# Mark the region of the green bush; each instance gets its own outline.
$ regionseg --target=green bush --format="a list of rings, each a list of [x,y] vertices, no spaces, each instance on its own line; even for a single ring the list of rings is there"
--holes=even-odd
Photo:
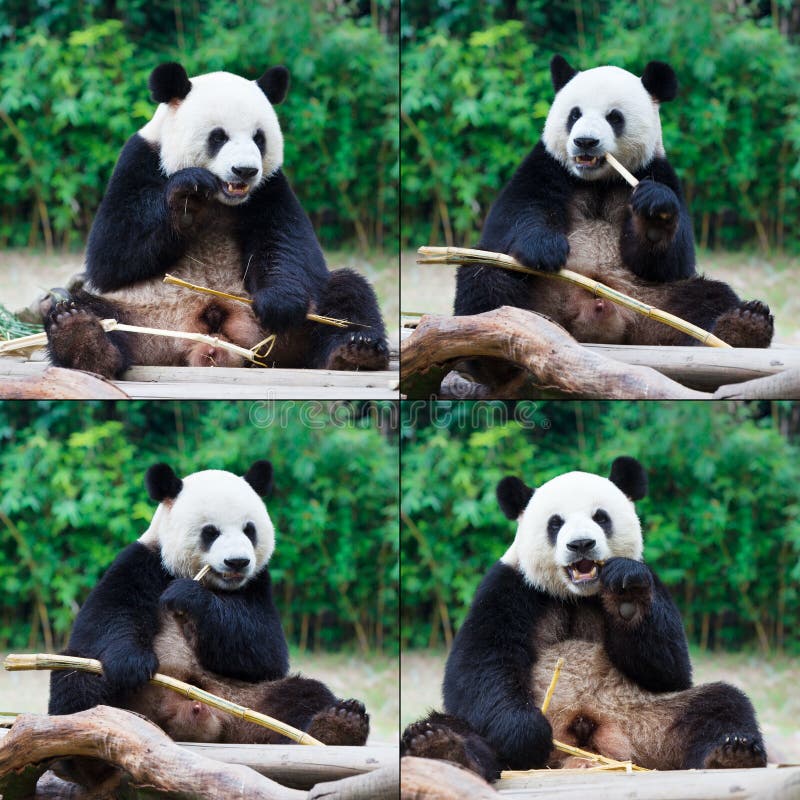
[[[120,549],[143,534],[155,509],[144,488],[144,473],[149,465],[165,459],[180,475],[204,468],[220,468],[242,473],[255,459],[268,458],[275,466],[275,489],[267,504],[276,529],[276,549],[271,565],[278,608],[289,640],[302,648],[335,649],[346,646],[395,652],[397,645],[397,446],[390,431],[383,434],[367,415],[360,422],[347,407],[303,404],[197,403],[135,403],[131,404],[5,403],[0,408],[0,647],[63,646],[79,606]]]
[[[121,147],[150,117],[155,109],[146,87],[149,73],[160,61],[179,60],[191,75],[222,69],[256,79],[270,64],[285,63],[293,76],[289,96],[278,112],[285,135],[285,170],[326,247],[355,241],[363,248],[389,246],[396,235],[397,199],[397,49],[390,36],[382,35],[371,16],[342,6],[331,10],[321,3],[261,2],[244,6],[218,0],[186,9],[179,18],[173,15],[183,4],[157,4],[152,8],[138,0],[118,3],[114,19],[104,19],[99,8],[88,5],[79,11],[69,2],[52,2],[50,14],[0,13],[0,147],[11,156],[0,163],[0,246],[47,244],[69,247],[83,243]]]
[[[699,403],[547,403],[507,407],[463,403],[458,409],[439,408],[437,418],[411,419],[414,409],[407,409],[404,427],[401,547],[403,555],[402,646],[427,646],[449,641],[465,614],[479,580],[513,540],[516,526],[499,511],[494,492],[500,477],[515,473],[534,486],[574,468],[606,475],[615,456],[626,454],[640,458],[649,473],[650,492],[637,506],[643,522],[645,556],[670,589],[680,609],[690,640],[704,647],[731,649],[752,645],[800,652],[800,644],[792,632],[800,610],[800,521],[796,488],[800,479],[795,408],[776,408],[774,417],[754,418],[750,409]]]
[[[492,201],[539,137],[553,94],[549,76],[549,60],[554,52],[562,52],[582,70],[609,62],[640,74],[649,60],[666,60],[675,68],[681,88],[677,99],[662,109],[665,147],[685,186],[699,242],[704,246],[742,247],[754,244],[763,249],[800,250],[795,222],[800,214],[800,46],[777,29],[771,16],[760,18],[755,8],[684,0],[671,3],[633,4],[616,0],[593,3],[545,3],[535,0],[517,5],[512,13],[496,2],[466,16],[462,4],[423,9],[413,0],[409,24],[404,30],[401,145],[403,153],[403,189],[402,244],[413,248],[425,243],[475,244]]]

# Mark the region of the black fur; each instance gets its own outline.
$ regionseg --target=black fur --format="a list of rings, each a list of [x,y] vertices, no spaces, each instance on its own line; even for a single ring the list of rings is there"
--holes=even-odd
[[[77,671],[52,673],[49,706],[50,714],[66,714],[84,710],[98,704],[123,705],[130,693],[143,685],[157,670],[158,664],[152,648],[159,625],[159,612],[162,605],[194,615],[198,622],[198,653],[202,666],[223,676],[251,681],[281,678],[288,672],[288,650],[276,610],[272,601],[269,574],[266,568],[240,591],[215,593],[188,579],[174,580],[162,565],[159,553],[137,542],[122,551],[92,591],[76,617],[66,654],[97,658],[104,664],[104,676]]]
[[[648,481],[646,472],[640,462],[630,456],[620,456],[612,463],[609,480],[617,486],[631,500],[636,501],[645,497],[648,490]]]
[[[156,103],[168,103],[174,100],[183,100],[191,90],[192,86],[185,69],[179,64],[175,62],[167,62],[156,67],[151,73],[148,83],[152,98]]]
[[[520,478],[509,476],[502,479],[498,484],[496,490],[497,499],[501,509],[508,519],[516,520],[524,510],[534,493],[534,489],[527,486]]]
[[[181,490],[183,485],[182,480],[177,476],[170,466],[165,463],[159,463],[150,467],[145,476],[145,482],[148,494],[153,501],[160,503],[166,499],[175,499]]]
[[[264,460],[259,460],[254,462],[245,474],[244,479],[260,497],[267,497],[271,492],[273,485],[273,468],[271,462]]]
[[[650,95],[660,102],[672,101],[677,94],[678,88],[677,78],[672,68],[666,63],[659,61],[651,61],[646,66],[641,79],[644,87]]]
[[[268,69],[256,82],[262,90],[271,104],[276,105],[281,103],[285,98],[288,91],[290,78],[288,69],[283,66],[276,66]]]
[[[552,57],[550,64],[551,78],[555,92],[558,92],[576,75],[578,71],[569,64],[563,56],[557,54]]]

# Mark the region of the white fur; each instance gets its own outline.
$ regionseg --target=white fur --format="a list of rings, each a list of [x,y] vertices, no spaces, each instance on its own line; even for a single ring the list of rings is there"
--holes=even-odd
[[[242,181],[232,171],[232,167],[253,167],[260,171],[250,181],[252,190],[263,180],[272,175],[283,164],[283,137],[275,110],[257,83],[227,72],[215,72],[191,78],[192,87],[184,100],[159,104],[153,117],[138,133],[147,141],[159,147],[162,171],[168,176],[188,167],[203,167],[212,172],[224,183]],[[208,157],[207,136],[215,128],[222,128],[229,138],[212,159]],[[263,158],[252,138],[260,128],[265,134],[266,146]],[[221,195],[219,200],[232,204],[231,198]]]
[[[229,472],[218,470],[206,470],[189,475],[183,479],[183,487],[176,498],[160,503],[148,529],[139,541],[148,546],[160,548],[162,561],[166,570],[175,577],[192,578],[207,564],[212,568],[205,580],[223,589],[233,590],[241,587],[267,564],[274,550],[275,539],[274,528],[262,499],[244,479]],[[223,579],[222,574],[232,570],[223,562],[232,558],[248,558],[250,563],[241,571],[242,577],[233,581]],[[221,532],[206,552],[202,547],[201,532],[205,525],[216,526]],[[255,547],[242,530],[247,522],[252,522],[256,529]]]
[[[664,155],[658,102],[646,91],[639,77],[625,70],[612,66],[604,66],[577,73],[556,95],[547,117],[543,134],[543,140],[547,151],[571,172],[579,177],[592,179],[603,178],[617,173],[606,163],[594,170],[582,170],[576,166],[573,157],[579,151],[574,142],[576,138],[597,138],[600,142],[597,149],[600,154],[609,152],[631,171],[646,165],[656,156]],[[625,126],[621,136],[618,140],[606,117],[615,108],[625,116]],[[570,112],[576,106],[583,113],[571,130],[567,132],[567,122]]]
[[[567,549],[567,543],[579,539],[595,539],[596,545],[589,559],[602,562],[616,555],[641,561],[643,545],[640,522],[633,504],[619,488],[608,479],[589,473],[575,471],[558,476],[537,488],[520,518],[514,543],[502,558],[503,562],[520,570],[531,585],[551,595],[563,597],[593,594],[600,590],[598,581],[584,585],[572,583],[566,575],[565,568],[575,560],[575,554]],[[548,538],[547,529],[548,521],[552,515],[559,515],[564,521],[553,547]],[[598,509],[604,509],[611,519],[612,535],[607,538],[601,526],[591,518]]]

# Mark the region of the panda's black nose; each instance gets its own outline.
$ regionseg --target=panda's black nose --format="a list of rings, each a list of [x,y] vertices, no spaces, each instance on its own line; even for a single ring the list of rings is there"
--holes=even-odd
[[[581,554],[589,552],[596,545],[596,540],[587,538],[585,539],[579,539],[573,540],[567,543],[567,548],[573,552]]]
[[[575,138],[574,142],[576,146],[583,150],[589,150],[598,146],[599,144],[599,139],[585,137]]]
[[[246,180],[256,175],[259,169],[252,167],[247,167],[235,166],[231,168],[233,173],[242,178]]]
[[[224,559],[225,565],[230,568],[234,571],[240,571],[244,568],[249,564],[250,560],[249,558],[233,558],[229,559]]]

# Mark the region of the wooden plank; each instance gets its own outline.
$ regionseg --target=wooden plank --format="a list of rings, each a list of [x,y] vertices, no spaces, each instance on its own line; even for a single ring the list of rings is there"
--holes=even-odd
[[[664,771],[645,773],[611,773],[589,772],[580,776],[571,771],[569,775],[559,775],[560,770],[540,770],[529,776],[503,779],[494,785],[501,796],[511,798],[552,798],[556,800],[586,800],[587,796],[608,800],[732,800],[800,800],[800,767],[774,768],[759,769]]]
[[[307,789],[318,783],[341,779],[387,767],[396,767],[399,759],[399,748],[387,745],[308,747],[293,745],[234,745],[207,743],[179,743],[182,748],[201,756],[223,762],[247,766],[281,784],[290,788]]]
[[[212,384],[172,383],[142,383],[121,381],[116,384],[133,399],[151,399],[174,400],[185,399],[232,400],[354,400],[361,399],[384,400],[397,400],[399,396],[398,391],[387,388],[333,387],[250,386],[246,385],[228,386]]]

